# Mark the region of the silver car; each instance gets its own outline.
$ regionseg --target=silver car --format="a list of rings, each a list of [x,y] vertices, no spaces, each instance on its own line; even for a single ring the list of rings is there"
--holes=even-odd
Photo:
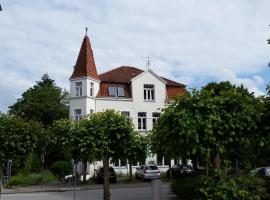
[[[135,172],[136,179],[138,179],[144,181],[144,180],[159,179],[160,177],[160,172],[157,167],[156,165],[143,165],[137,168],[136,169],[136,174]]]

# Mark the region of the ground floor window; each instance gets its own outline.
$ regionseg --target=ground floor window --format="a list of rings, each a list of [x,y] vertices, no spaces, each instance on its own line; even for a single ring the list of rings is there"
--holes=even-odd
[[[143,131],[145,131],[147,126],[146,125],[146,112],[139,112],[138,115],[138,130]]]
[[[74,109],[75,122],[76,120],[77,122],[80,121],[81,117],[82,111],[81,109]]]

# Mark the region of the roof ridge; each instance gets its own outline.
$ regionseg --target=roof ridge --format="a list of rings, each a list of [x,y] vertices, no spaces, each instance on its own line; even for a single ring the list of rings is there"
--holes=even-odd
[[[107,71],[100,74],[98,74],[98,76],[111,72],[117,70],[121,68],[127,67],[128,68],[134,68],[134,69],[143,71],[145,70],[142,70],[136,67],[130,66],[121,66],[117,67]]]

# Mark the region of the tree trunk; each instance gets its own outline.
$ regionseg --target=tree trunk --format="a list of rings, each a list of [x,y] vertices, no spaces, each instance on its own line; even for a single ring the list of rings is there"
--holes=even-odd
[[[213,162],[214,169],[219,169],[220,167],[220,162],[221,162],[220,158],[219,153],[217,153],[214,159],[214,164]]]
[[[129,166],[129,179],[132,180],[132,163],[130,161]]]
[[[103,191],[104,189],[103,194],[103,199],[106,200],[110,200],[110,195],[109,180],[109,156],[107,155],[106,154],[103,158],[103,162],[104,176]]]
[[[87,161],[83,161],[83,180],[84,184],[86,181],[87,167]]]
[[[2,184],[3,180],[3,163],[1,159],[0,160],[0,197],[1,199],[2,192],[2,188],[3,188]]]
[[[172,175],[171,164],[171,160],[169,163],[169,171],[168,169],[169,175],[169,179],[172,180]]]
[[[238,159],[236,159],[236,172],[238,176],[240,174],[239,165]]]

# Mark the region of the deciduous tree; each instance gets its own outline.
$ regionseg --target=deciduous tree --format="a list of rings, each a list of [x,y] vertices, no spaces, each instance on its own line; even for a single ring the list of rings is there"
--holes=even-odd
[[[40,124],[32,121],[27,122],[22,119],[17,118],[13,116],[2,114],[0,112],[0,139],[1,143],[0,150],[0,191],[1,193],[2,175],[2,171],[3,161],[9,159],[24,159],[30,153],[31,153],[36,146],[37,142],[37,134],[41,131],[42,127]]]
[[[41,79],[41,81],[39,81],[32,87],[23,93],[21,98],[17,100],[15,104],[11,106],[9,112],[12,114],[25,119],[30,120],[38,121],[42,123],[46,126],[52,123],[56,120],[62,118],[68,118],[68,99],[69,97],[67,92],[62,90],[60,87],[56,86],[53,80],[46,74],[44,74]]]

